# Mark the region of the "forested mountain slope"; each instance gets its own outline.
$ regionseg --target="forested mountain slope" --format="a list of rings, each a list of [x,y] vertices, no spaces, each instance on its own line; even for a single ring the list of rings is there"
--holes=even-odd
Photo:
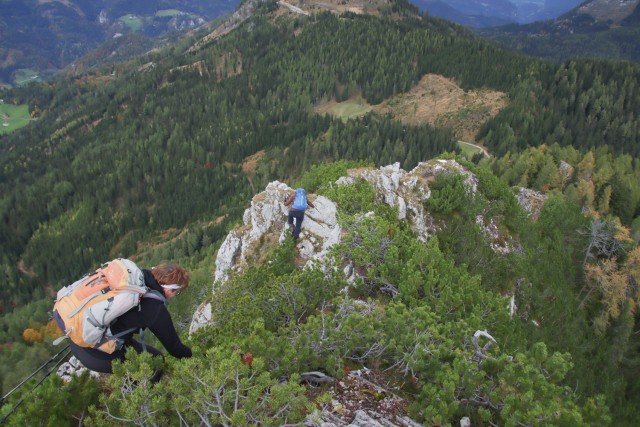
[[[110,49],[103,57],[117,59],[116,50],[119,55],[144,53],[159,42],[152,37],[194,28],[232,11],[238,5],[236,1],[145,0],[136,2],[116,0],[78,0],[62,1],[8,0],[2,2],[0,13],[0,84],[24,84],[26,79],[48,77],[99,46],[104,42],[111,40]]]
[[[2,139],[2,170],[4,266],[14,288],[5,290],[5,303],[28,301],[33,277],[57,287],[106,256],[135,254],[137,242],[212,216],[228,216],[251,192],[251,181],[257,186],[270,176],[293,177],[311,163],[343,158],[387,163],[397,160],[409,166],[441,152],[457,149],[452,132],[423,125],[407,127],[385,116],[371,115],[349,122],[313,113],[313,103],[326,98],[346,99],[359,93],[372,105],[415,84],[428,71],[454,77],[466,88],[485,86],[507,88],[514,79],[512,70],[527,67],[527,60],[493,49],[464,31],[440,21],[404,22],[352,14],[341,17],[324,13],[308,18],[259,15],[224,38],[188,54],[158,53],[118,71],[118,76],[97,74],[13,92],[4,98],[25,99],[43,114],[33,125]],[[261,152],[262,160],[250,177],[241,170],[246,158]],[[225,224],[210,226],[212,240],[217,239]],[[466,56],[466,63],[453,59]]]
[[[339,345],[318,357],[309,351],[325,315],[334,317],[345,279],[297,269],[296,250],[291,243],[266,248],[263,256],[272,260],[232,280],[228,293],[219,294],[220,310],[239,301],[252,301],[233,315],[190,341],[203,352],[187,363],[169,362],[171,374],[157,391],[138,389],[153,402],[188,405],[171,393],[182,390],[179,379],[194,371],[193,386],[205,378],[216,388],[225,372],[242,372],[256,390],[275,389],[280,374],[291,379],[278,396],[292,398],[291,419],[303,417],[305,398],[320,406],[323,400],[298,388],[295,373],[319,368],[338,376],[336,369],[378,365],[383,371],[396,363],[393,380],[415,381],[405,375],[413,370],[418,384],[408,392],[417,409],[437,393],[447,404],[411,414],[424,422],[453,422],[464,416],[500,423],[524,406],[523,423],[541,419],[562,425],[569,417],[579,424],[635,424],[638,390],[631,374],[637,366],[637,238],[640,197],[638,155],[638,69],[636,65],[577,60],[560,66],[498,49],[453,23],[417,15],[415,7],[402,2],[378,3],[365,11],[358,3],[326,2],[332,12],[322,12],[325,4],[253,2],[250,11],[222,31],[95,72],[2,93],[6,102],[28,103],[37,121],[0,139],[0,224],[2,288],[3,390],[8,390],[52,353],[46,314],[52,292],[105,260],[119,256],[131,257],[144,266],[168,259],[179,261],[194,271],[190,296],[170,308],[181,327],[187,327],[196,306],[205,299],[215,302],[209,291],[216,252],[229,230],[239,223],[252,198],[274,179],[302,185],[338,202],[350,233],[363,224],[385,252],[358,249],[366,230],[347,238],[340,254],[371,273],[349,298],[369,299],[376,316],[350,319],[356,329],[377,324],[380,328],[334,338]],[[457,136],[451,128],[396,121],[393,114],[370,113],[348,120],[315,112],[319,103],[360,99],[393,110],[393,101],[414,88],[427,73],[441,75],[466,90],[506,92],[508,105],[484,126],[477,138],[498,155],[480,166],[458,158],[480,180],[480,192],[471,194],[459,176],[434,178],[431,197],[422,201],[442,226],[426,245],[363,182],[333,190],[331,183],[362,162],[378,166],[397,162],[407,172],[420,162],[457,149]],[[476,369],[469,333],[490,327],[498,344],[489,353],[498,364]],[[531,186],[546,201],[537,223],[525,217],[508,185]],[[481,212],[514,242],[515,252],[495,254],[476,219]],[[435,359],[413,358],[420,331],[406,331],[399,342],[392,339],[394,329],[417,323],[433,339]],[[42,389],[48,395],[25,409],[24,417],[66,405],[36,405],[65,396],[54,383]],[[505,293],[518,294],[520,318],[512,321],[506,313]],[[295,307],[268,305],[280,288],[292,294]],[[234,349],[250,350],[259,361],[252,370],[241,363]],[[132,401],[113,399],[108,407],[126,419]],[[359,351],[378,342],[386,350],[370,359]],[[261,419],[286,412],[277,399]],[[177,421],[183,415],[171,407],[157,416]],[[144,376],[145,360],[125,369]],[[372,223],[353,223],[370,211],[376,213]],[[400,296],[385,292],[387,282],[403,289]],[[521,368],[537,380],[518,382]],[[93,421],[110,419],[99,405]],[[463,284],[469,295],[459,295],[451,284]],[[510,401],[513,382],[524,385]],[[562,415],[546,419],[553,404]],[[456,317],[454,330],[446,327],[449,316]],[[472,379],[461,372],[474,364]],[[79,401],[76,416],[89,403]],[[118,388],[119,374],[109,387]],[[310,305],[296,306],[300,297]],[[364,337],[364,344],[348,340]]]
[[[512,25],[480,30],[482,35],[496,41],[502,45],[527,54],[560,62],[575,58],[594,58],[626,60],[636,62],[640,62],[640,27],[639,29],[640,4],[638,0],[615,1],[607,0],[591,0],[582,4],[571,11],[557,18],[524,25]]]
[[[189,342],[196,347],[193,360],[167,359],[163,381],[152,387],[144,380],[153,368],[149,358],[133,356],[99,387],[104,394],[69,395],[77,386],[96,391],[96,382],[84,376],[64,387],[56,378],[39,387],[36,397],[10,418],[13,426],[42,415],[70,419],[60,408],[63,401],[73,402],[72,411],[89,425],[108,425],[117,422],[172,424],[182,422],[200,425],[291,424],[320,425],[322,419],[335,425],[368,425],[357,411],[404,426],[408,416],[424,425],[456,423],[467,417],[473,425],[506,424],[514,420],[528,425],[544,419],[544,425],[633,425],[638,419],[633,371],[638,362],[637,339],[633,334],[633,306],[638,302],[637,290],[623,290],[621,300],[598,285],[612,273],[598,271],[599,262],[613,262],[621,280],[616,286],[637,280],[638,247],[634,248],[618,223],[585,217],[576,203],[556,193],[530,213],[521,208],[513,191],[487,169],[462,160],[446,158],[423,163],[409,173],[392,166],[376,170],[344,161],[314,168],[295,184],[309,189],[319,212],[311,212],[297,246],[286,232],[284,216],[267,221],[268,205],[281,205],[283,187],[271,185],[253,198],[243,225],[235,228],[226,239],[241,239],[243,256],[220,252],[217,258],[242,259],[243,268],[228,271],[204,300],[209,306],[208,325],[195,331]],[[305,246],[320,245],[315,232],[327,218],[341,238],[303,268]],[[582,232],[602,223],[616,249],[607,255],[601,245],[583,253],[594,236]],[[318,370],[331,378],[330,383],[299,382],[302,378],[319,378]],[[580,280],[583,263],[592,268],[586,282]],[[631,251],[616,262],[624,246]],[[581,175],[567,172],[568,178],[580,180]]]
[[[527,23],[555,18],[580,4],[582,0],[557,0],[552,2],[541,0],[491,0],[487,1],[469,0],[415,0],[415,4],[430,14],[450,20],[466,26],[477,28],[482,28],[515,23]]]

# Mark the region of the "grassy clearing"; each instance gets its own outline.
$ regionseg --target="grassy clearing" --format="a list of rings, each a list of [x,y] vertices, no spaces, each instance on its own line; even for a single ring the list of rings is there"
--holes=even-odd
[[[164,9],[166,10],[161,10],[157,12],[156,12],[155,16],[158,17],[172,17],[180,14],[181,13],[179,10],[173,9]]]
[[[33,70],[29,69],[20,69],[15,72],[15,77],[14,79],[15,85],[20,86],[36,81],[41,81],[37,72]]]
[[[345,121],[351,118],[363,116],[364,115],[373,109],[373,107],[360,97],[356,98],[353,98],[340,103],[333,101],[322,102],[313,109],[320,114],[330,114]]]
[[[17,106],[8,104],[0,103],[0,134],[7,134],[15,130],[28,124],[30,117],[27,104]]]
[[[133,31],[136,32],[140,30],[143,26],[143,24],[142,19],[136,16],[128,14],[119,18],[120,22],[121,21],[126,25]]]
[[[458,144],[461,150],[463,155],[469,159],[471,159],[472,158],[474,154],[482,152],[483,151],[479,148],[471,144],[462,141],[458,141]]]

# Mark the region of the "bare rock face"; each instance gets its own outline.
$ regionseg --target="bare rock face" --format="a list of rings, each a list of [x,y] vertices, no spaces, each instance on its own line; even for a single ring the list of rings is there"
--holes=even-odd
[[[431,195],[431,185],[438,175],[453,173],[462,175],[468,192],[473,193],[477,191],[478,181],[474,174],[454,160],[437,159],[421,163],[409,173],[401,169],[399,163],[379,168],[361,168],[349,170],[347,175],[337,180],[335,185],[350,185],[361,179],[371,184],[381,202],[398,209],[398,219],[407,222],[419,240],[425,242],[441,228],[446,226],[446,222],[436,221],[424,207],[424,203]],[[295,191],[286,184],[276,181],[267,185],[265,191],[254,196],[243,217],[243,225],[231,231],[219,249],[216,261],[214,288],[225,281],[230,271],[240,272],[249,265],[259,264],[267,250],[282,242],[289,231],[287,224],[288,210],[283,201]],[[337,221],[337,208],[335,203],[325,197],[308,195],[316,207],[307,209],[297,247],[299,256],[307,266],[324,260],[331,247],[340,242],[342,230]],[[496,253],[508,253],[514,249],[510,236],[505,236],[499,225],[500,218],[488,218],[481,214],[475,220]],[[190,328],[190,333],[211,322],[211,306],[205,302],[196,310]],[[351,277],[354,273],[347,267],[344,274]]]
[[[340,179],[335,183],[344,185],[353,183],[358,179],[363,179],[371,184],[376,191],[378,198],[389,206],[398,208],[398,218],[409,223],[412,229],[420,240],[425,242],[440,228],[424,208],[424,201],[431,196],[430,184],[441,173],[459,173],[465,175],[465,182],[470,191],[476,192],[477,188],[477,181],[474,175],[461,165],[453,160],[433,160],[428,162],[421,162],[410,173],[400,169],[399,163],[377,169],[356,169],[349,171],[348,176]]]
[[[289,230],[287,223],[288,209],[283,203],[295,190],[280,182],[275,181],[267,185],[265,191],[254,196],[249,208],[245,210],[243,217],[244,225],[231,231],[219,249],[216,261],[216,269],[214,277],[214,287],[226,281],[229,271],[241,271],[250,264],[259,262],[264,248],[272,247],[284,240]],[[297,245],[299,255],[308,265],[324,258],[331,247],[340,241],[341,228],[338,224],[336,216],[337,208],[335,204],[324,196],[307,195],[315,206],[306,210],[300,236]],[[211,305],[205,302],[195,312],[190,328],[190,333],[211,322]]]
[[[56,373],[63,381],[68,382],[74,377],[80,376],[83,372],[88,371],[90,375],[97,378],[100,374],[96,372],[89,370],[81,364],[79,360],[73,355],[68,361],[60,365]]]
[[[437,223],[424,207],[424,203],[431,195],[430,184],[441,174],[461,174],[464,178],[465,186],[469,193],[475,193],[478,188],[478,181],[475,175],[454,160],[439,159],[420,163],[409,173],[401,170],[398,163],[390,166],[383,167],[378,170],[368,169],[350,171],[348,176],[337,181],[338,184],[350,184],[360,178],[365,180],[374,186],[379,199],[390,206],[398,208],[398,218],[409,223],[413,232],[417,235],[418,239],[425,242],[442,227],[447,224]],[[513,251],[514,247],[510,237],[503,235],[499,227],[499,218],[491,218],[481,214],[476,217],[476,222],[489,242],[490,246],[495,252],[504,254]]]
[[[289,229],[287,223],[288,209],[283,203],[295,190],[282,183],[276,181],[267,185],[265,191],[257,195],[252,199],[250,208],[245,211],[243,218],[244,226],[231,232],[223,243],[216,259],[215,282],[224,281],[229,270],[241,271],[249,262],[256,261],[257,254],[266,242],[283,241]],[[299,241],[297,245],[301,257],[306,260],[323,259],[330,247],[339,242],[341,230],[336,218],[336,205],[327,198],[320,196],[316,198],[309,194],[309,199],[314,203],[315,208],[310,207],[306,210]]]
[[[546,200],[546,196],[542,193],[529,189],[525,188],[519,188],[519,191],[517,195],[517,199],[522,208],[526,210],[531,218],[535,221],[539,216],[541,210]]]

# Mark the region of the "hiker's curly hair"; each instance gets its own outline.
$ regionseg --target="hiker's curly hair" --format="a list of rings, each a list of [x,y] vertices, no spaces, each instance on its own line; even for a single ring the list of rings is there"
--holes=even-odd
[[[183,291],[189,284],[189,273],[182,267],[174,263],[163,263],[152,268],[151,272],[153,276],[160,285],[177,284],[181,286]]]

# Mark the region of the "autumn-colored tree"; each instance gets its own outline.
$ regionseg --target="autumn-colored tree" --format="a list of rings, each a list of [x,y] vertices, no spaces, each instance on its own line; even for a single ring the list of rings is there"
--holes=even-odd
[[[627,276],[628,286],[628,290],[631,291],[629,297],[634,301],[634,310],[640,302],[640,245],[628,253],[624,266],[624,270]]]
[[[45,338],[50,338],[54,339],[59,337],[63,334],[55,320],[51,319],[42,329],[42,333]]]
[[[597,332],[604,333],[611,321],[618,319],[625,303],[630,304],[631,311],[635,312],[640,296],[638,289],[638,283],[640,283],[640,246],[629,252],[624,263],[619,264],[617,257],[603,259],[598,262],[584,264],[586,284],[581,293],[586,292],[580,304],[583,308],[596,301],[601,306],[594,322]],[[628,235],[623,227],[617,236],[625,241]]]
[[[23,337],[24,341],[31,343],[41,342],[42,340],[42,335],[38,330],[31,328],[26,328],[23,333]]]
[[[579,179],[583,180],[588,181],[592,180],[592,176],[595,170],[596,162],[595,157],[592,151],[589,151],[583,158],[578,165],[578,175]]]
[[[622,305],[626,299],[628,282],[627,277],[623,272],[619,270],[616,258],[603,260],[600,264],[589,264],[585,265],[585,274],[588,288],[588,292],[582,300],[581,306],[585,306],[591,296],[597,295],[597,299],[601,303],[602,307],[594,322],[595,327],[598,332],[604,333],[611,320],[618,319]]]

